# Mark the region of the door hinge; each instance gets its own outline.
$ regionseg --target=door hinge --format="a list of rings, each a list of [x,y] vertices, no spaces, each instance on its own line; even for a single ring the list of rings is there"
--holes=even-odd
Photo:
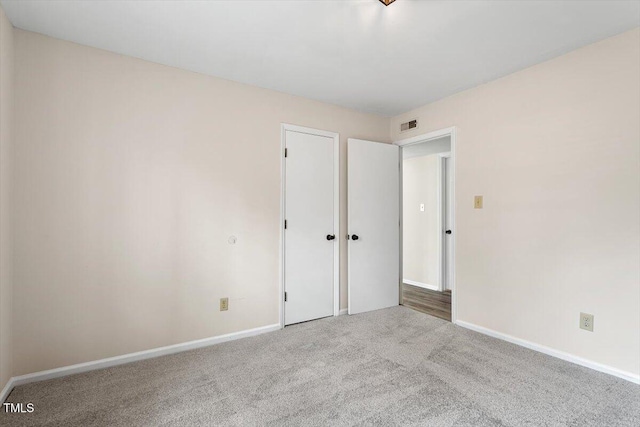
[[[288,157],[288,150],[286,147],[284,151],[284,156],[285,158]]]
[[[284,301],[287,302],[287,292],[285,292],[284,295]]]
[[[286,231],[287,227],[287,220],[284,220],[284,228]]]

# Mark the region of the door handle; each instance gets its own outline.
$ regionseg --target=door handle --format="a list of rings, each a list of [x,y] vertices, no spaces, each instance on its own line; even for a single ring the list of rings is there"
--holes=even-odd
[[[329,242],[330,241],[335,239],[335,235],[328,235],[327,234],[326,238]]]
[[[359,236],[355,234],[354,233],[351,237],[351,239],[355,241],[359,239]]]
[[[446,229],[445,234],[449,235],[452,234],[452,231],[450,230],[447,230]]]

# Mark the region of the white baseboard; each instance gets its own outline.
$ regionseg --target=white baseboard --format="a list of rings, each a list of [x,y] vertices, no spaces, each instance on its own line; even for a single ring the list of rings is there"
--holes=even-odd
[[[274,331],[282,329],[279,324],[265,326],[193,341],[112,357],[33,373],[14,377],[12,377],[8,382],[0,395],[0,403],[4,402],[13,388],[20,385],[71,375],[133,362],[200,348]]]
[[[403,283],[423,288],[436,291],[440,291],[439,287],[435,285],[432,285],[416,281],[405,279],[403,279]]]
[[[499,339],[539,352],[582,366],[601,372],[618,377],[640,385],[640,375],[638,375],[586,359],[558,350],[518,338],[467,322],[459,320],[457,320],[456,325]]]
[[[340,309],[339,313],[339,317],[341,315],[347,315],[348,313],[348,309]]]
[[[6,399],[14,387],[14,377],[10,378],[0,394],[0,403],[4,403]]]

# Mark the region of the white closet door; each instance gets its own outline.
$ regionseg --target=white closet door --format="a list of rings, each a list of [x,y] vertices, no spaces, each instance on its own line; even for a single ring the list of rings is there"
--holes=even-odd
[[[399,147],[393,145],[353,139],[348,139],[348,201],[349,265],[349,315],[399,305],[400,260],[399,247]]]
[[[339,268],[334,263],[334,253],[338,240],[335,236],[334,221],[334,138],[293,131],[286,131],[285,142],[287,153],[285,160],[285,210],[286,228],[284,234],[285,252],[284,269],[286,300],[285,305],[285,323],[286,325],[334,315],[334,269]]]

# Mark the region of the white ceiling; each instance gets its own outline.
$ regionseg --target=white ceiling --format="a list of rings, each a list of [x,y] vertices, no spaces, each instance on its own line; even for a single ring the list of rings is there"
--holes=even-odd
[[[382,115],[395,115],[559,55],[579,47],[640,26],[640,1],[431,1],[399,0],[385,8],[378,0],[308,1],[108,1],[23,1],[1,0],[1,4],[14,26],[74,42],[181,68]]]

